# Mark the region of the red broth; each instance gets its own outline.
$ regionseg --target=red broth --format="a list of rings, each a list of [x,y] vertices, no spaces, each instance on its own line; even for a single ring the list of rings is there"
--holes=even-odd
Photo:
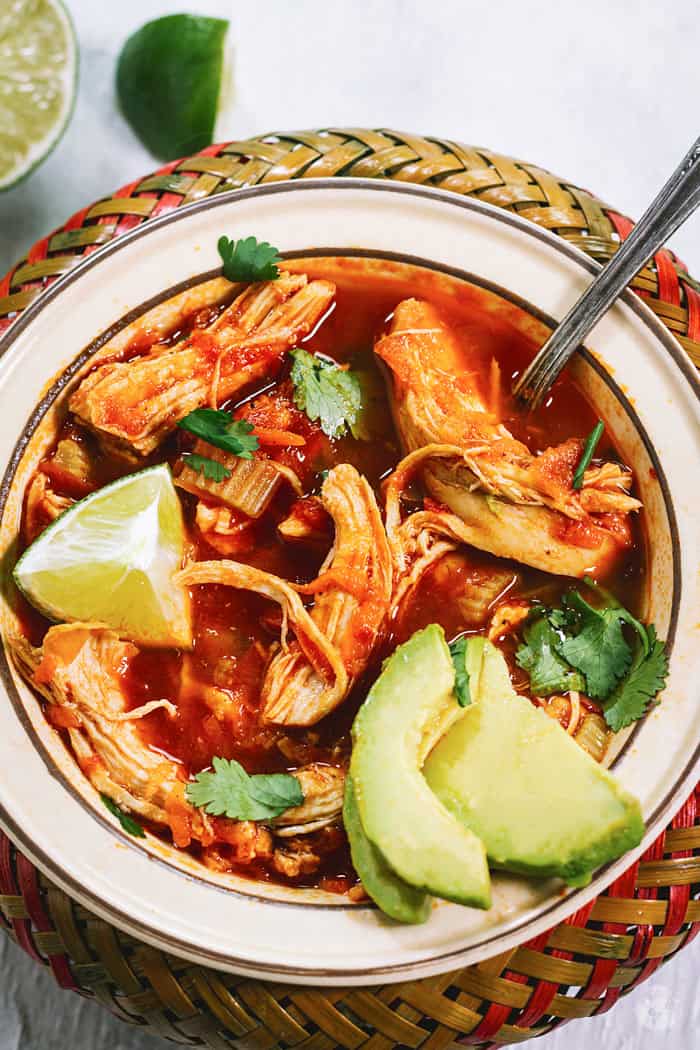
[[[165,697],[178,706],[175,719],[159,711],[138,723],[145,744],[179,761],[188,776],[208,768],[214,756],[238,759],[250,773],[291,770],[314,760],[342,767],[349,760],[351,720],[391,649],[421,627],[436,621],[444,627],[448,640],[465,633],[483,631],[498,600],[535,597],[554,605],[573,582],[465,547],[433,566],[398,612],[381,652],[340,709],[307,730],[261,724],[258,717],[260,688],[270,645],[279,638],[279,607],[256,595],[222,586],[203,586],[194,590],[194,648],[192,652],[142,650],[131,662],[124,683],[132,707]],[[366,269],[354,259],[305,259],[290,264],[314,277],[328,276],[337,283],[336,304],[303,344],[306,349],[366,369],[377,369],[371,348],[401,299],[411,295],[429,298],[456,332],[467,341],[482,392],[499,398],[503,422],[536,453],[573,436],[586,437],[598,416],[571,380],[563,376],[544,407],[524,416],[509,394],[512,382],[544,337],[544,328],[516,306],[490,292],[426,271],[373,263]],[[297,468],[310,494],[320,491],[321,472],[339,462],[351,462],[366,476],[381,500],[381,482],[402,457],[387,403],[378,405],[377,417],[382,424],[373,441],[331,440],[316,431],[303,450],[288,449],[289,463]],[[233,557],[299,583],[314,579],[333,539],[309,548],[283,541],[276,529],[293,501],[284,491],[256,524],[242,522],[242,542]],[[288,880],[268,864],[239,864],[225,847],[215,850],[214,867],[246,876],[344,892],[356,882],[342,828],[330,827],[306,837],[321,860],[313,873]],[[638,533],[632,547],[623,553],[607,584],[629,608],[637,609],[644,568],[643,544]],[[480,622],[474,622],[459,602],[466,581],[489,587],[494,579],[503,583]],[[70,419],[63,430],[88,443],[103,482],[133,470],[107,454]],[[199,560],[221,557],[194,524],[195,498],[181,491],[189,535]],[[289,391],[288,367],[270,385],[246,391],[245,398],[224,407],[234,410],[253,403],[262,390],[272,399]],[[170,437],[149,462],[174,461],[189,438],[181,432]],[[37,613],[23,606],[26,631],[37,645],[49,625]],[[606,437],[596,452],[601,458],[620,458]],[[202,322],[201,312],[179,324],[178,337]],[[512,661],[513,645],[503,643],[521,689],[528,685]],[[149,350],[141,340],[131,355]],[[213,309],[206,313],[207,324],[216,314]],[[53,478],[60,493],[61,478]]]

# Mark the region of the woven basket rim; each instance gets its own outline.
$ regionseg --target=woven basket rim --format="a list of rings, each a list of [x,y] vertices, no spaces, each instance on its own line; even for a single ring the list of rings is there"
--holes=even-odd
[[[493,1047],[538,1036],[574,1019],[604,1013],[700,934],[700,783],[673,820],[642,857],[593,902],[545,934],[502,955],[443,977],[363,990],[272,985],[197,966],[143,945],[91,914],[43,876],[0,831],[0,924],[60,985],[102,1002],[116,1015],[178,1043],[212,1048],[293,1045],[353,1048],[401,1045],[439,1049],[458,1042]],[[0,283],[0,332],[6,330],[29,304],[84,255],[154,217],[225,190],[322,175],[337,178],[353,175],[439,187],[454,195],[483,199],[506,211],[520,213],[605,264],[634,226],[631,220],[578,184],[531,163],[451,139],[373,128],[335,128],[283,131],[215,145],[146,174],[81,210],[36,244]],[[700,284],[671,250],[661,249],[631,283],[696,366],[700,368]]]
[[[359,188],[441,199],[452,207],[457,205],[516,227],[529,236],[534,236],[571,258],[589,272],[595,272],[597,265],[584,254],[561,239],[524,220],[482,202],[457,198],[452,194],[428,188],[379,183],[374,180],[348,180],[339,184],[337,180],[320,179],[301,183],[290,182],[214,196],[163,216],[139,227],[106,245],[76,266],[26,310],[0,343],[8,345],[68,284],[78,280],[85,271],[99,264],[102,259],[165,225],[188,218],[193,212],[211,209],[237,199],[266,194],[326,188],[336,191]],[[539,923],[544,927],[563,918],[598,894],[643,851],[658,831],[658,826],[666,823],[684,801],[685,789],[679,786],[686,781],[679,776],[671,793],[675,797],[653,815],[643,845],[628,854],[610,870],[604,869],[585,891],[580,891],[573,903],[568,899],[551,909],[525,932],[532,934]],[[686,362],[685,356],[663,325],[637,297],[628,292],[625,299],[681,366]],[[103,902],[87,896],[82,887],[66,883],[65,878],[56,875],[56,866],[45,861],[38,864],[69,893],[118,926],[125,927],[123,916],[104,906]],[[365,981],[368,976],[386,981],[406,979],[408,967],[401,967],[398,973],[389,975],[381,969],[356,975],[348,973],[333,974],[332,984],[346,984],[354,978]],[[188,955],[194,955],[189,946],[164,939],[157,929],[138,927],[136,932],[148,942]],[[499,950],[522,938],[523,930],[521,925],[513,933],[487,939],[491,950]],[[217,955],[206,958],[208,963],[235,969],[248,969],[242,961],[225,959]],[[451,952],[443,964],[447,969],[462,962],[465,955],[462,951],[456,960]],[[33,844],[24,842],[20,836],[21,848],[36,859]],[[692,370],[690,376],[696,395],[700,396],[700,384]],[[294,971],[288,975],[296,981],[304,980],[303,971]],[[307,980],[320,980],[316,971],[308,973]],[[135,925],[133,919],[128,923],[132,931]]]

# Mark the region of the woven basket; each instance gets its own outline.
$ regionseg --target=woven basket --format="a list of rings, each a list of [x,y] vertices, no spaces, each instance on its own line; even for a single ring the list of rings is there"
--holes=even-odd
[[[118,1016],[183,1045],[264,1050],[279,1046],[321,1050],[337,1047],[382,1050],[395,1045],[436,1050],[458,1043],[485,1046],[522,1042],[569,1020],[605,1012],[625,993],[647,978],[700,931],[700,789],[696,789],[667,829],[638,861],[601,896],[551,931],[501,956],[441,977],[359,990],[297,987],[262,983],[196,966],[139,943],[86,911],[50,882],[0,832],[0,905],[7,931],[38,962],[51,969],[59,985],[96,998]],[[560,235],[604,263],[633,224],[585,191],[534,166],[459,143],[382,130],[337,129],[265,136],[211,147],[194,156],[171,164],[75,214],[64,226],[36,244],[0,283],[0,331],[77,260],[123,232],[166,211],[221,191],[291,178],[349,176],[387,178],[436,186],[507,208]],[[673,254],[662,250],[632,284],[700,368],[700,287]]]

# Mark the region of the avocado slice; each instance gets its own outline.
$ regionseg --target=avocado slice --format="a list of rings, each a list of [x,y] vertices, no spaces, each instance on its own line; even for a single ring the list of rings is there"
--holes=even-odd
[[[466,708],[464,717],[438,742],[425,763],[424,772],[428,783],[449,811],[484,841],[491,865],[514,872],[545,877],[558,876],[575,886],[588,883],[593,870],[639,844],[645,830],[638,802],[554,720],[513,689],[504,656],[492,645],[480,637],[467,644],[484,650],[477,689],[471,684],[472,705]]]
[[[346,782],[343,816],[344,824],[350,845],[353,865],[366,891],[383,912],[399,922],[416,924],[425,923],[431,912],[431,897],[406,883],[392,871],[377,848],[369,840],[363,830],[354,793],[352,778],[348,775]]]
[[[453,693],[454,670],[442,628],[431,624],[397,648],[388,660],[357,715],[353,727],[353,750],[350,769],[362,830],[393,871],[404,881],[418,889],[461,904],[485,908],[490,907],[490,880],[485,850],[479,838],[448,812],[428,786],[420,770],[427,750],[454,721],[465,716]]]

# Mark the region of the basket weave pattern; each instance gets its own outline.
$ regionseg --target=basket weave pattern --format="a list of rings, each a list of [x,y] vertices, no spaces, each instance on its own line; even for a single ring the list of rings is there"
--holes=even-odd
[[[386,1050],[393,1046],[440,1050],[458,1044],[493,1046],[524,1041],[564,1022],[604,1012],[696,936],[700,928],[700,789],[696,789],[666,830],[637,862],[596,900],[547,933],[500,956],[440,977],[366,989],[304,988],[263,983],[196,966],[140,943],[89,913],[46,879],[0,832],[0,924],[38,962],[51,969],[59,985],[92,996],[125,1021],[142,1025],[180,1044],[223,1050],[231,1048],[322,1050]],[[61,274],[99,246],[154,216],[222,191],[293,178],[352,176],[383,178],[436,186],[511,210],[560,235],[603,263],[612,255],[633,224],[586,191],[535,166],[454,142],[383,130],[335,129],[265,136],[211,147],[193,157],[172,163],[75,214],[64,226],[42,240],[0,282],[0,333]],[[637,277],[632,284],[700,368],[700,287],[673,253],[664,250]]]

